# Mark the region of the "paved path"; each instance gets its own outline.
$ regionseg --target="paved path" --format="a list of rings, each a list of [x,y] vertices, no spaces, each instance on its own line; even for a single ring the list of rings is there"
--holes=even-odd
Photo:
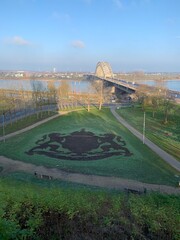
[[[0,165],[3,166],[3,170],[1,174],[5,174],[16,171],[24,171],[33,174],[36,172],[39,174],[43,174],[49,176],[51,176],[56,179],[60,179],[66,181],[74,182],[76,183],[88,185],[102,187],[111,189],[124,190],[125,188],[143,192],[146,187],[147,192],[148,191],[157,191],[162,193],[171,194],[180,194],[180,188],[177,188],[169,186],[152,184],[144,183],[133,180],[124,179],[116,177],[109,177],[93,175],[87,175],[79,173],[70,173],[60,170],[56,168],[47,168],[43,166],[37,166],[33,164],[23,162],[14,160],[1,156],[0,157]]]
[[[67,113],[68,112],[63,111],[65,112],[61,112],[60,114],[53,115],[53,116],[40,121],[32,125],[27,127],[15,132],[8,134],[3,137],[0,137],[0,141],[3,141],[7,139],[17,135],[23,133],[32,129],[38,126],[51,120],[60,116],[61,115],[63,115]]]
[[[32,174],[36,171],[37,173],[46,175],[51,176],[54,178],[60,179],[66,181],[74,182],[82,184],[107,188],[114,189],[124,190],[125,188],[134,190],[139,191],[144,191],[145,187],[149,191],[157,191],[162,193],[173,194],[180,194],[180,188],[177,188],[164,185],[149,184],[140,182],[133,180],[124,179],[116,177],[109,177],[93,175],[87,175],[79,173],[70,173],[60,170],[56,168],[47,168],[43,166],[39,166],[28,163],[23,162],[10,159],[0,155],[0,165],[3,166],[3,170],[1,174],[5,174],[10,172],[21,171],[28,172]],[[26,128],[16,132],[6,135],[5,138],[7,139],[16,135],[32,129],[46,122],[59,116],[59,114],[34,124]],[[132,127],[129,125],[116,113],[114,108],[111,108],[112,113],[118,120],[121,119],[125,126],[130,130]],[[142,135],[134,129],[134,131],[138,135],[140,139],[142,139]],[[68,113],[69,112],[62,112],[60,115]],[[4,138],[0,137],[1,142]]]
[[[50,117],[40,121],[32,125],[27,127],[15,132],[8,134],[3,137],[0,137],[0,141],[5,141],[7,139],[17,135],[23,133],[32,129],[49,121],[62,115],[64,115],[71,112],[78,111],[80,110],[78,109],[74,109],[76,110],[71,110],[63,111],[59,112],[59,114],[54,115]]]
[[[174,168],[179,171],[180,171],[180,162],[178,161],[172,156],[163,150],[155,144],[148,139],[146,137],[144,143],[157,154],[165,161]],[[115,107],[112,107],[110,108],[112,113],[119,122],[123,125],[138,138],[139,138],[141,141],[143,137],[141,133],[139,132],[134,128],[130,125],[121,117],[119,115],[115,110]]]

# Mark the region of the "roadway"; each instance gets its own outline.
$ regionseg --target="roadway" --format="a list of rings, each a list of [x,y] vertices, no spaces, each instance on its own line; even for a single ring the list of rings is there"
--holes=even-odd
[[[98,77],[94,75],[90,74],[86,76],[88,76],[95,79],[98,79],[112,83],[116,87],[128,93],[132,93],[136,91],[139,87],[145,85],[143,86],[147,87],[147,92],[150,92],[156,87],[152,86],[143,84],[139,84],[132,81],[123,80],[123,79],[112,78],[108,78]],[[168,94],[176,100],[180,99],[180,92],[168,89]]]

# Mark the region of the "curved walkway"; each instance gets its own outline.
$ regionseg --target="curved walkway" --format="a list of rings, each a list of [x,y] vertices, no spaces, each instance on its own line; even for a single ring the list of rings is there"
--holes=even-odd
[[[1,156],[0,157],[0,165],[4,167],[3,168],[2,175],[4,172],[4,174],[17,171],[24,171],[33,174],[36,172],[39,174],[50,176],[56,179],[60,179],[66,181],[74,182],[76,183],[88,185],[101,187],[105,188],[114,189],[120,190],[129,189],[137,191],[144,192],[144,188],[148,191],[157,191],[162,193],[171,194],[180,194],[180,188],[177,188],[169,186],[152,184],[144,183],[133,180],[124,179],[116,177],[111,177],[92,175],[87,175],[79,173],[70,173],[60,170],[56,168],[49,168],[42,166],[37,166],[33,164],[23,162],[14,160]]]
[[[123,190],[126,189],[131,189],[137,191],[143,192],[145,188],[149,191],[157,191],[162,193],[171,194],[180,194],[180,188],[171,187],[171,186],[152,184],[144,183],[133,180],[124,179],[116,177],[111,177],[92,175],[87,175],[79,173],[70,173],[60,170],[56,168],[48,168],[43,166],[39,166],[32,164],[14,160],[7,158],[3,156],[0,156],[0,165],[3,166],[3,170],[1,173],[3,174],[11,172],[20,171],[28,172],[32,174],[35,172],[46,175],[51,176],[54,178],[77,183],[82,184],[107,188]],[[28,127],[16,132],[6,135],[5,139],[7,139],[16,135],[32,129],[46,122],[59,116],[59,114],[34,124]],[[115,112],[115,108],[111,108],[112,113],[117,119],[120,122],[131,131],[130,129],[133,129],[134,133],[132,133],[142,140],[142,135],[138,131],[134,129],[128,124]],[[68,111],[60,114],[61,115],[68,113]],[[0,141],[4,140],[1,136]],[[148,145],[146,138],[146,144]]]
[[[163,150],[151,141],[149,139],[145,138],[144,144],[145,144],[158,155],[166,162],[174,168],[179,171],[180,171],[180,162],[178,161],[172,156]],[[115,107],[112,107],[110,108],[112,113],[119,122],[123,125],[132,133],[138,138],[142,141],[143,135],[139,132],[129,124],[121,117],[119,115],[115,110]]]
[[[62,112],[59,114],[53,115],[53,116],[40,121],[34,124],[20,130],[6,135],[4,137],[0,137],[0,141],[3,141],[7,139],[17,135],[23,133],[32,129],[38,126],[51,120],[60,116],[61,115],[63,115],[67,113],[68,112]]]

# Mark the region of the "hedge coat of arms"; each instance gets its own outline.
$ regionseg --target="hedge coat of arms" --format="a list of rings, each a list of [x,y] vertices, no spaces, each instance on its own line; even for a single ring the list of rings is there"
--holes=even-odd
[[[93,133],[84,129],[79,130],[81,131],[76,131],[69,134],[56,133],[52,133],[44,135],[41,139],[36,142],[36,146],[31,149],[27,152],[28,155],[32,155],[36,154],[43,155],[53,158],[67,160],[78,160],[82,161],[103,159],[108,157],[121,155],[124,156],[131,156],[132,154],[126,147],[125,141],[121,139],[121,137],[114,134],[104,134],[96,135]]]

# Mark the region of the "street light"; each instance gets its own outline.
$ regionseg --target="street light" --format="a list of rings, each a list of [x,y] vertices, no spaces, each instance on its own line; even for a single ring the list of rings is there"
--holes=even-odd
[[[143,145],[145,142],[145,120],[146,114],[145,116],[145,112],[144,110],[144,114],[143,127]]]
[[[3,116],[3,137],[5,143],[5,129],[4,116],[4,112],[2,116]]]

